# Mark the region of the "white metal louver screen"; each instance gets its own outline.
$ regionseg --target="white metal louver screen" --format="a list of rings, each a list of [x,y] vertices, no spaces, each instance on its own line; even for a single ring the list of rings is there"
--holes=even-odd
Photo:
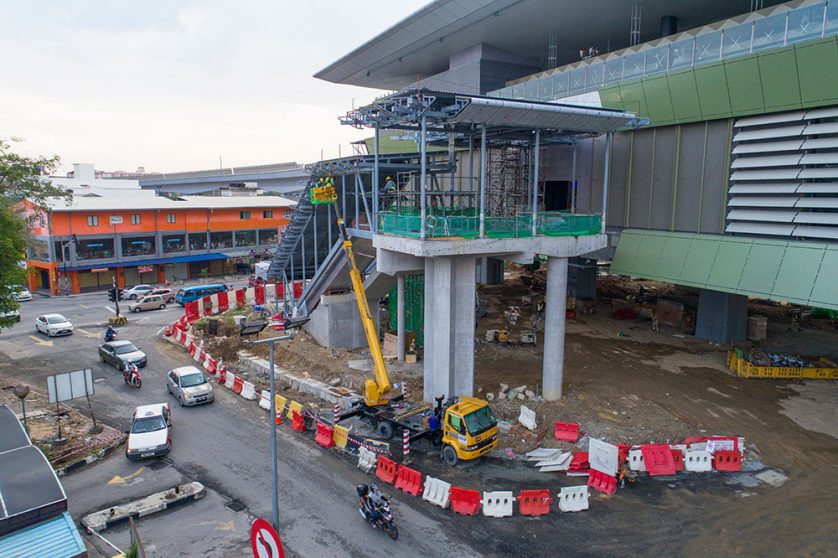
[[[733,142],[726,232],[798,239],[806,238],[838,242],[838,107],[825,108],[743,118],[735,121]]]

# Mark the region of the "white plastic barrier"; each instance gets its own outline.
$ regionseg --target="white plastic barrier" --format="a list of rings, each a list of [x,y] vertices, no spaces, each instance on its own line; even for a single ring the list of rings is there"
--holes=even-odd
[[[202,365],[205,370],[209,370],[211,357],[208,353],[205,353],[205,356],[202,362]]]
[[[245,381],[242,386],[242,390],[240,394],[242,397],[248,400],[254,400],[258,397],[255,390],[255,386],[252,382]]]
[[[449,503],[451,484],[435,478],[426,475],[425,479],[424,488],[422,499],[447,510]]]
[[[225,387],[229,389],[232,389],[234,385],[236,377],[233,373],[228,372],[226,376]]]
[[[210,311],[212,315],[218,314],[220,306],[219,305],[218,294],[214,294],[210,296],[211,306],[211,311]]]
[[[270,300],[276,299],[276,284],[269,283],[265,285],[265,290],[266,304]]]
[[[520,414],[518,420],[518,422],[530,430],[536,430],[536,416],[535,412],[524,405],[521,405],[520,410]]]
[[[377,460],[377,455],[372,451],[366,449],[362,447],[359,447],[359,461],[357,467],[362,470],[366,473],[368,473],[376,466]]]
[[[692,472],[706,472],[712,470],[712,457],[710,453],[705,450],[687,449],[684,453],[684,465],[685,471]]]
[[[270,411],[270,392],[267,390],[262,390],[260,396],[259,406],[265,410]]]
[[[201,363],[202,363],[204,358],[206,354],[202,348],[197,348],[194,353],[193,358],[196,362]]]
[[[589,463],[591,469],[602,472],[608,475],[615,475],[619,469],[618,447],[614,445],[595,438],[589,438]]]
[[[577,512],[589,509],[589,487],[585,485],[583,486],[563,487],[558,495],[558,505],[561,512]]]
[[[253,305],[255,302],[255,289],[254,287],[250,287],[243,290],[245,290],[245,298],[248,305]]]
[[[492,492],[483,492],[482,501],[482,510],[484,516],[495,517],[509,517],[513,515],[513,501],[515,500],[512,491],[494,491]]]
[[[641,449],[639,448],[630,448],[627,459],[627,463],[630,470],[640,472],[647,472]]]

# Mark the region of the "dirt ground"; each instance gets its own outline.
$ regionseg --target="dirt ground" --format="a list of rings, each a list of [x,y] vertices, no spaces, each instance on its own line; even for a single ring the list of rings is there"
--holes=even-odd
[[[82,459],[100,450],[113,444],[122,437],[122,433],[98,421],[96,423],[104,429],[100,434],[90,434],[89,430],[93,424],[90,415],[86,416],[62,404],[59,406],[62,435],[68,440],[66,444],[54,447],[50,442],[57,436],[58,426],[58,418],[55,404],[49,404],[45,394],[37,392],[30,387],[30,392],[25,401],[28,433],[33,444],[40,448],[50,461],[54,468],[58,469]],[[14,384],[0,384],[0,404],[5,404],[21,417],[21,401],[13,392]]]

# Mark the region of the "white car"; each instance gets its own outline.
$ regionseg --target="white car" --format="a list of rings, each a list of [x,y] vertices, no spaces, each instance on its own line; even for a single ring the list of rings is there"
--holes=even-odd
[[[202,372],[194,366],[184,366],[171,370],[167,377],[167,386],[169,393],[175,396],[178,400],[181,406],[191,406],[214,401],[213,387],[207,380]]]
[[[15,302],[20,302],[29,301],[33,298],[29,290],[25,288],[23,288],[14,293]]]
[[[35,322],[35,328],[37,332],[41,332],[46,334],[50,337],[61,335],[71,335],[73,332],[73,326],[71,322],[61,314],[46,314],[38,317]]]
[[[154,290],[153,286],[146,284],[140,284],[125,290],[122,293],[123,298],[132,300],[136,300],[144,296]]]
[[[7,312],[0,312],[0,317],[5,318],[13,318],[15,321],[20,322],[21,320],[20,314],[18,310],[11,310]]]
[[[128,432],[128,440],[126,446],[126,457],[133,460],[166,455],[170,452],[172,446],[170,430],[172,426],[171,413],[167,402],[141,406],[135,409],[130,430]]]

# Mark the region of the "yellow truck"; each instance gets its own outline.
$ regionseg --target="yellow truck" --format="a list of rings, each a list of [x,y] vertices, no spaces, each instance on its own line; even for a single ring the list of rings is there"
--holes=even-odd
[[[367,379],[364,384],[364,401],[340,416],[340,421],[356,416],[373,428],[382,439],[389,439],[396,435],[402,435],[407,429],[411,441],[427,437],[435,446],[442,448],[440,454],[445,462],[453,466],[460,460],[476,459],[498,446],[497,422],[487,402],[479,398],[451,396],[446,400],[444,396],[437,398],[435,408],[423,405],[417,405],[404,400],[401,394],[391,395],[391,385],[360,273],[356,265],[351,242],[342,217],[331,177],[323,177],[310,191],[310,200],[313,205],[331,203],[335,211],[345,253],[349,263],[349,273],[374,366],[375,379]]]

